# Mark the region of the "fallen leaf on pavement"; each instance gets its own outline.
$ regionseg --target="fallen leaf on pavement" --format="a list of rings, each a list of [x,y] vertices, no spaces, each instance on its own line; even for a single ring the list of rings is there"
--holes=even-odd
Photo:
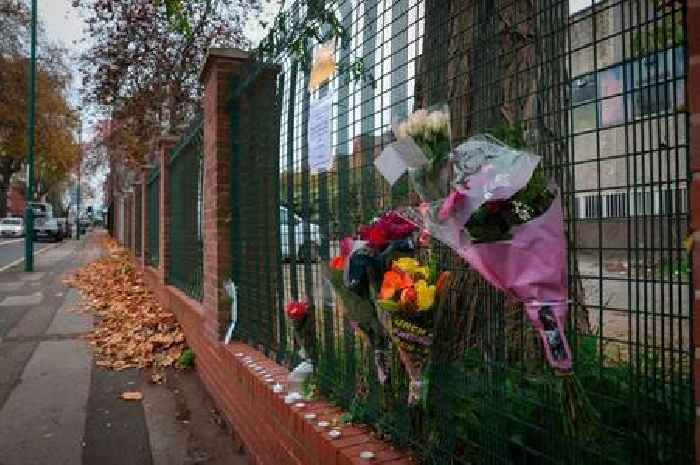
[[[134,401],[138,401],[143,399],[143,394],[140,392],[123,392],[120,396],[121,399],[125,400]]]
[[[151,377],[151,382],[154,384],[160,384],[164,382],[165,381],[165,377],[163,374],[159,373],[153,373]]]
[[[185,336],[173,313],[161,306],[154,294],[146,285],[141,274],[133,265],[127,251],[111,239],[104,239],[103,246],[106,251],[106,256],[85,266],[64,283],[80,290],[96,316],[94,329],[87,337],[94,350],[98,366],[118,371],[134,367],[143,368],[148,367],[161,368],[173,366],[186,346]]]

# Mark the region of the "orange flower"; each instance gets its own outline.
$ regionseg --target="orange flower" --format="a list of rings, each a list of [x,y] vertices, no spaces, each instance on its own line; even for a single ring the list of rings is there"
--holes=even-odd
[[[383,300],[388,300],[393,299],[397,291],[413,286],[414,282],[408,274],[400,271],[392,270],[385,273],[379,297]]]

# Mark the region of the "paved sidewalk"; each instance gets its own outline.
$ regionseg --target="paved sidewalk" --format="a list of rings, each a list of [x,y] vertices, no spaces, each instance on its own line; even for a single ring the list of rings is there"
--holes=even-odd
[[[92,327],[92,316],[81,310],[83,303],[78,292],[65,286],[61,281],[82,265],[100,257],[99,233],[94,233],[79,241],[68,241],[36,257],[36,272],[29,274],[21,271],[21,265],[0,273],[0,465],[132,465],[245,464],[244,458],[235,451],[230,436],[221,427],[212,405],[195,373],[168,373],[166,386],[155,386],[145,383],[148,374],[140,370],[112,372],[95,366],[90,348],[83,337]],[[123,391],[142,391],[144,402],[127,402],[118,398]]]

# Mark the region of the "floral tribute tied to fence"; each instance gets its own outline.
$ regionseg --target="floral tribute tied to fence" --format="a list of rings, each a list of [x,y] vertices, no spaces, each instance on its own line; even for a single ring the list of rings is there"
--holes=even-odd
[[[378,435],[427,464],[549,464],[664,465],[693,459],[692,306],[688,256],[681,242],[687,230],[687,121],[684,91],[685,8],[678,2],[591,2],[588,8],[574,12],[569,1],[352,0],[314,1],[286,4],[254,55],[252,65],[231,83],[231,262],[238,298],[233,335],[295,370],[293,381],[304,397],[315,395],[346,411],[343,422],[370,425]],[[673,34],[658,35],[653,25]]]

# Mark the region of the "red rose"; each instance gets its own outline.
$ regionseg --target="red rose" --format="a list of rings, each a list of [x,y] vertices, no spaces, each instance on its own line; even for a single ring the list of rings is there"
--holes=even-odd
[[[400,240],[409,236],[417,229],[416,226],[410,223],[396,213],[392,211],[385,214],[372,225],[364,227],[360,230],[360,238],[369,242],[370,247],[380,251],[384,249],[390,241]]]
[[[287,305],[286,311],[287,315],[291,320],[296,321],[301,321],[306,318],[310,306],[308,302],[301,301],[299,302],[292,302]]]

